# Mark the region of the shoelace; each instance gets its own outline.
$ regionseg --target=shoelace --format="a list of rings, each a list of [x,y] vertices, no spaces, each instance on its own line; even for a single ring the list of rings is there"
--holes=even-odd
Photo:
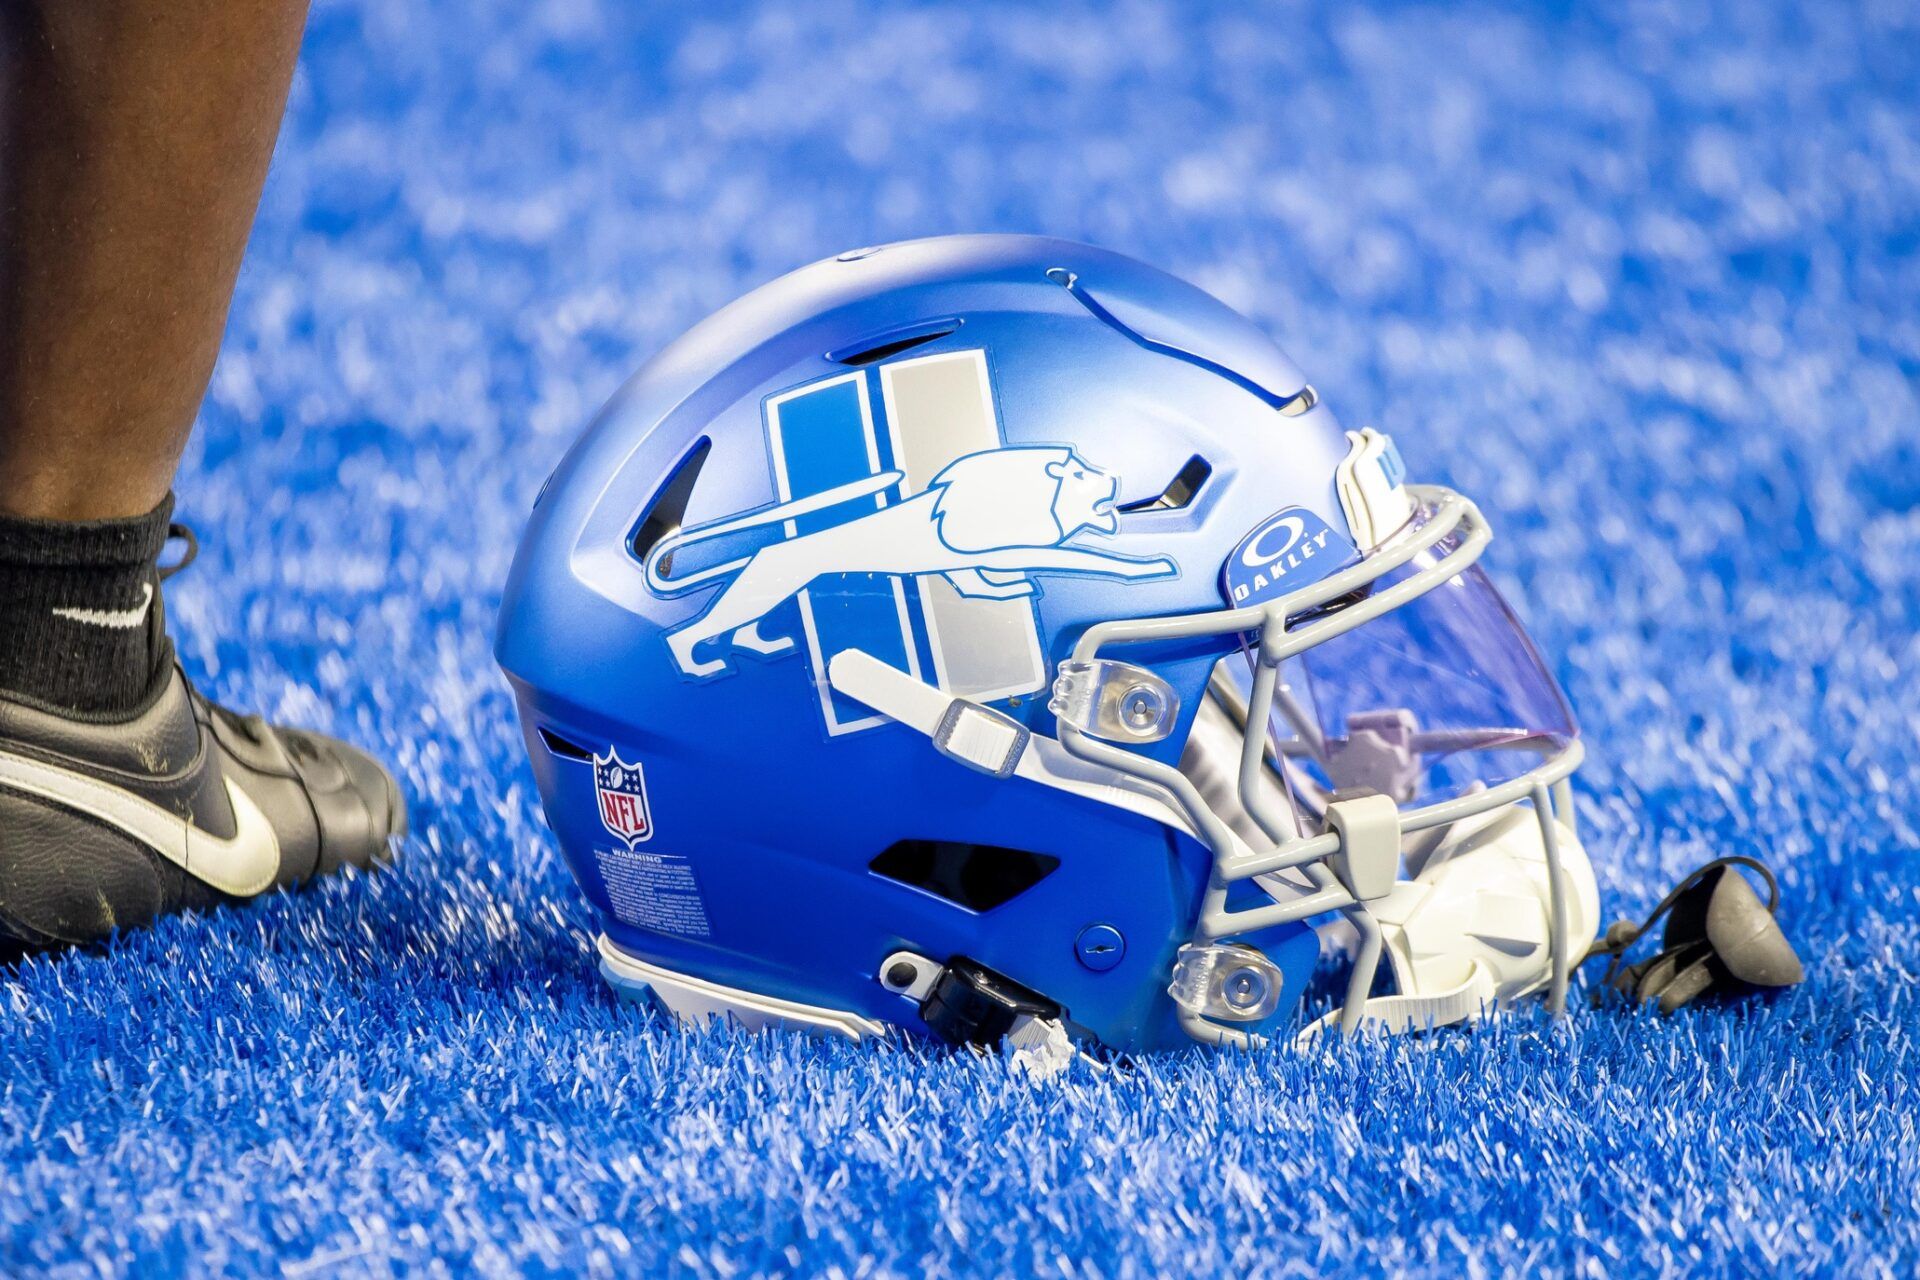
[[[178,521],[169,523],[167,543],[180,542],[185,544],[184,554],[172,564],[156,566],[157,579],[163,583],[185,570],[196,560],[200,548],[198,538],[191,526]],[[207,702],[209,711],[232,729],[255,743],[261,743],[271,729],[260,716],[243,716],[217,704]]]
[[[200,548],[197,536],[189,525],[181,522],[171,522],[168,529],[167,542],[184,542],[186,550],[179,560],[172,564],[157,567],[157,578],[164,582],[189,567],[197,557]]]

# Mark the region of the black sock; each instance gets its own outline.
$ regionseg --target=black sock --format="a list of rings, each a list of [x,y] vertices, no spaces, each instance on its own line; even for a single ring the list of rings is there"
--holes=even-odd
[[[155,672],[171,653],[158,617],[156,562],[166,542],[173,503],[171,495],[146,516],[90,522],[59,522],[0,517],[0,690],[68,711],[108,715],[135,709],[150,689]]]

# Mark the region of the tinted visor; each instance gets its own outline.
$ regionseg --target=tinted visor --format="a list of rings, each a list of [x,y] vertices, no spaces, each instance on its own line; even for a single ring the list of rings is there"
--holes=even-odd
[[[1367,791],[1390,795],[1405,809],[1441,802],[1521,777],[1567,746],[1578,734],[1568,703],[1505,601],[1480,569],[1474,565],[1406,604],[1314,646],[1281,664],[1268,744],[1300,812],[1317,819],[1332,791]],[[1449,538],[1372,583],[1367,596],[1431,567],[1454,548]],[[1244,699],[1251,677],[1252,651],[1235,680]],[[1332,613],[1355,602],[1350,598],[1327,607]]]

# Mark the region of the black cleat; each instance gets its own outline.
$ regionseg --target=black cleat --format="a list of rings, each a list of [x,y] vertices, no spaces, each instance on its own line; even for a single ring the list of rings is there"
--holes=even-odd
[[[170,531],[188,546],[179,564],[157,570],[145,603],[129,619],[88,619],[98,625],[145,625],[158,664],[149,694],[133,712],[112,718],[72,713],[14,694],[0,693],[0,947],[10,951],[98,941],[113,931],[141,926],[168,912],[242,901],[349,867],[367,869],[389,862],[407,828],[404,802],[393,779],[375,760],[355,748],[319,735],[237,715],[202,698],[173,661],[159,584],[192,562],[198,545],[184,525]]]
[[[127,617],[83,618],[95,626],[144,626],[158,665],[150,693],[128,716],[88,716],[0,692],[0,949],[16,950],[99,940],[116,929],[133,929],[169,912],[243,901],[342,869],[387,864],[407,829],[407,809],[391,776],[364,752],[302,729],[279,729],[255,716],[239,716],[200,697],[174,660],[158,584],[190,565],[198,548],[191,531],[175,523],[170,534],[187,543],[184,559],[157,571],[145,601]]]
[[[406,829],[405,806],[392,778],[369,756],[335,740],[237,715],[204,700],[171,663],[145,706],[127,718],[102,723],[0,696],[0,938],[31,948],[89,942],[172,911],[243,900],[351,866],[364,869],[386,862]]]

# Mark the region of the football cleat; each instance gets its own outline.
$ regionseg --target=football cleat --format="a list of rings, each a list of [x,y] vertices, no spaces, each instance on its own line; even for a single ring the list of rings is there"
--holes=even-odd
[[[1344,428],[1297,368],[1254,325],[1202,291],[1128,258],[1051,238],[969,235],[845,253],[769,284],[704,321],[638,372],[564,459],[537,501],[505,593],[496,651],[513,687],[548,821],[601,923],[600,967],[613,986],[697,1021],[716,1016],[857,1036],[899,1029],[1053,1055],[1066,1040],[1134,1051],[1199,1041],[1242,1045],[1373,1025],[1396,1031],[1471,1019],[1534,992],[1561,1008],[1569,969],[1594,939],[1600,905],[1567,790],[1583,749],[1566,699],[1478,562],[1492,532],[1468,497],[1412,480],[1388,435]],[[1320,1018],[1302,1012],[1322,946],[1353,949],[1345,996]]]
[[[91,942],[174,911],[245,900],[349,867],[367,869],[389,860],[406,828],[405,806],[394,780],[372,757],[333,739],[235,714],[199,696],[177,665],[167,663],[145,705],[124,719],[91,720],[0,694],[0,940],[27,949]],[[163,644],[164,625],[156,591],[150,622]]]

